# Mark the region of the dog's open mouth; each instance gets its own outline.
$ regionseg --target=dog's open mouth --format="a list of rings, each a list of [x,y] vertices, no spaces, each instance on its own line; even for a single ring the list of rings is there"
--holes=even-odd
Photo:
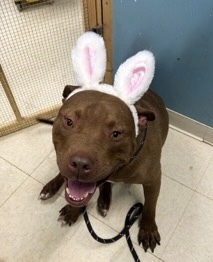
[[[86,205],[94,194],[96,190],[97,186],[97,184],[95,183],[90,183],[82,182],[75,180],[67,179],[66,187],[65,192],[65,197],[68,203],[69,203],[73,206],[77,206],[80,207]]]

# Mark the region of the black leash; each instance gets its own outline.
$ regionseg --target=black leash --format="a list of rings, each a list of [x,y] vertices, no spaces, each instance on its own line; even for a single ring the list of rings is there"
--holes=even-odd
[[[125,221],[124,227],[122,231],[119,234],[112,238],[108,239],[104,239],[99,237],[94,231],[91,225],[87,212],[86,207],[83,207],[83,214],[86,225],[90,233],[95,240],[101,243],[106,244],[112,243],[118,240],[124,236],[125,234],[126,236],[126,240],[128,244],[130,251],[133,257],[135,262],[140,262],[140,261],[136,252],[134,248],[130,237],[129,230],[134,223],[138,218],[142,212],[143,208],[143,204],[141,203],[136,203],[135,205],[131,207],[127,214]]]

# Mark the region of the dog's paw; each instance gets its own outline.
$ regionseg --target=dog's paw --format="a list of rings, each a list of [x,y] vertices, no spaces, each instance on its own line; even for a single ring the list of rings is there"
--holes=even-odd
[[[100,215],[104,217],[106,216],[109,210],[109,207],[104,203],[100,201],[98,201],[98,203],[97,208]]]
[[[142,245],[146,253],[149,247],[153,253],[157,244],[160,245],[160,239],[161,241],[160,235],[157,229],[155,230],[145,230],[142,228],[140,228],[138,235],[138,241],[139,245]]]
[[[100,195],[97,202],[97,209],[100,215],[104,217],[107,215],[110,207],[111,198],[109,197],[103,197]]]
[[[59,212],[60,214],[58,220],[59,221],[61,221],[62,225],[67,225],[71,226],[72,224],[76,222],[81,212],[81,208],[73,207],[72,206],[68,204],[69,205],[64,206]]]
[[[40,193],[39,198],[39,199],[44,200],[46,200],[52,197],[57,191],[55,192],[54,188],[53,188],[47,184],[47,185],[44,186]]]
[[[57,193],[57,192],[60,188],[64,182],[64,181],[63,177],[59,174],[57,176],[46,184],[41,191],[39,197],[39,199],[44,200],[46,200],[50,198]]]

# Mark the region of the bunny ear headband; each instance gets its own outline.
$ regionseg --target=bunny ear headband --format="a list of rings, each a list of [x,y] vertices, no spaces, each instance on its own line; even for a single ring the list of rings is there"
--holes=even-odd
[[[103,80],[106,68],[106,51],[103,38],[97,34],[92,32],[86,32],[78,39],[76,45],[72,51],[72,61],[75,74],[78,85],[83,86],[75,90],[69,95],[67,99],[78,92],[88,90],[94,90],[113,95],[117,97],[127,104],[131,111],[134,119],[136,136],[138,135],[138,115],[134,103],[140,99],[147,90],[154,76],[155,62],[154,55],[150,52],[145,50],[139,52],[125,61],[118,69],[115,75],[114,86],[99,83]]]

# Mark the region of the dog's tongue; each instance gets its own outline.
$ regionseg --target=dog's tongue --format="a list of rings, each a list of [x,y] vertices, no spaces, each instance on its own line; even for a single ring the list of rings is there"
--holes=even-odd
[[[68,188],[71,195],[76,198],[80,198],[84,197],[85,198],[90,193],[94,193],[94,192],[96,188],[96,183],[87,183],[76,181],[74,181],[70,179],[68,179]]]

